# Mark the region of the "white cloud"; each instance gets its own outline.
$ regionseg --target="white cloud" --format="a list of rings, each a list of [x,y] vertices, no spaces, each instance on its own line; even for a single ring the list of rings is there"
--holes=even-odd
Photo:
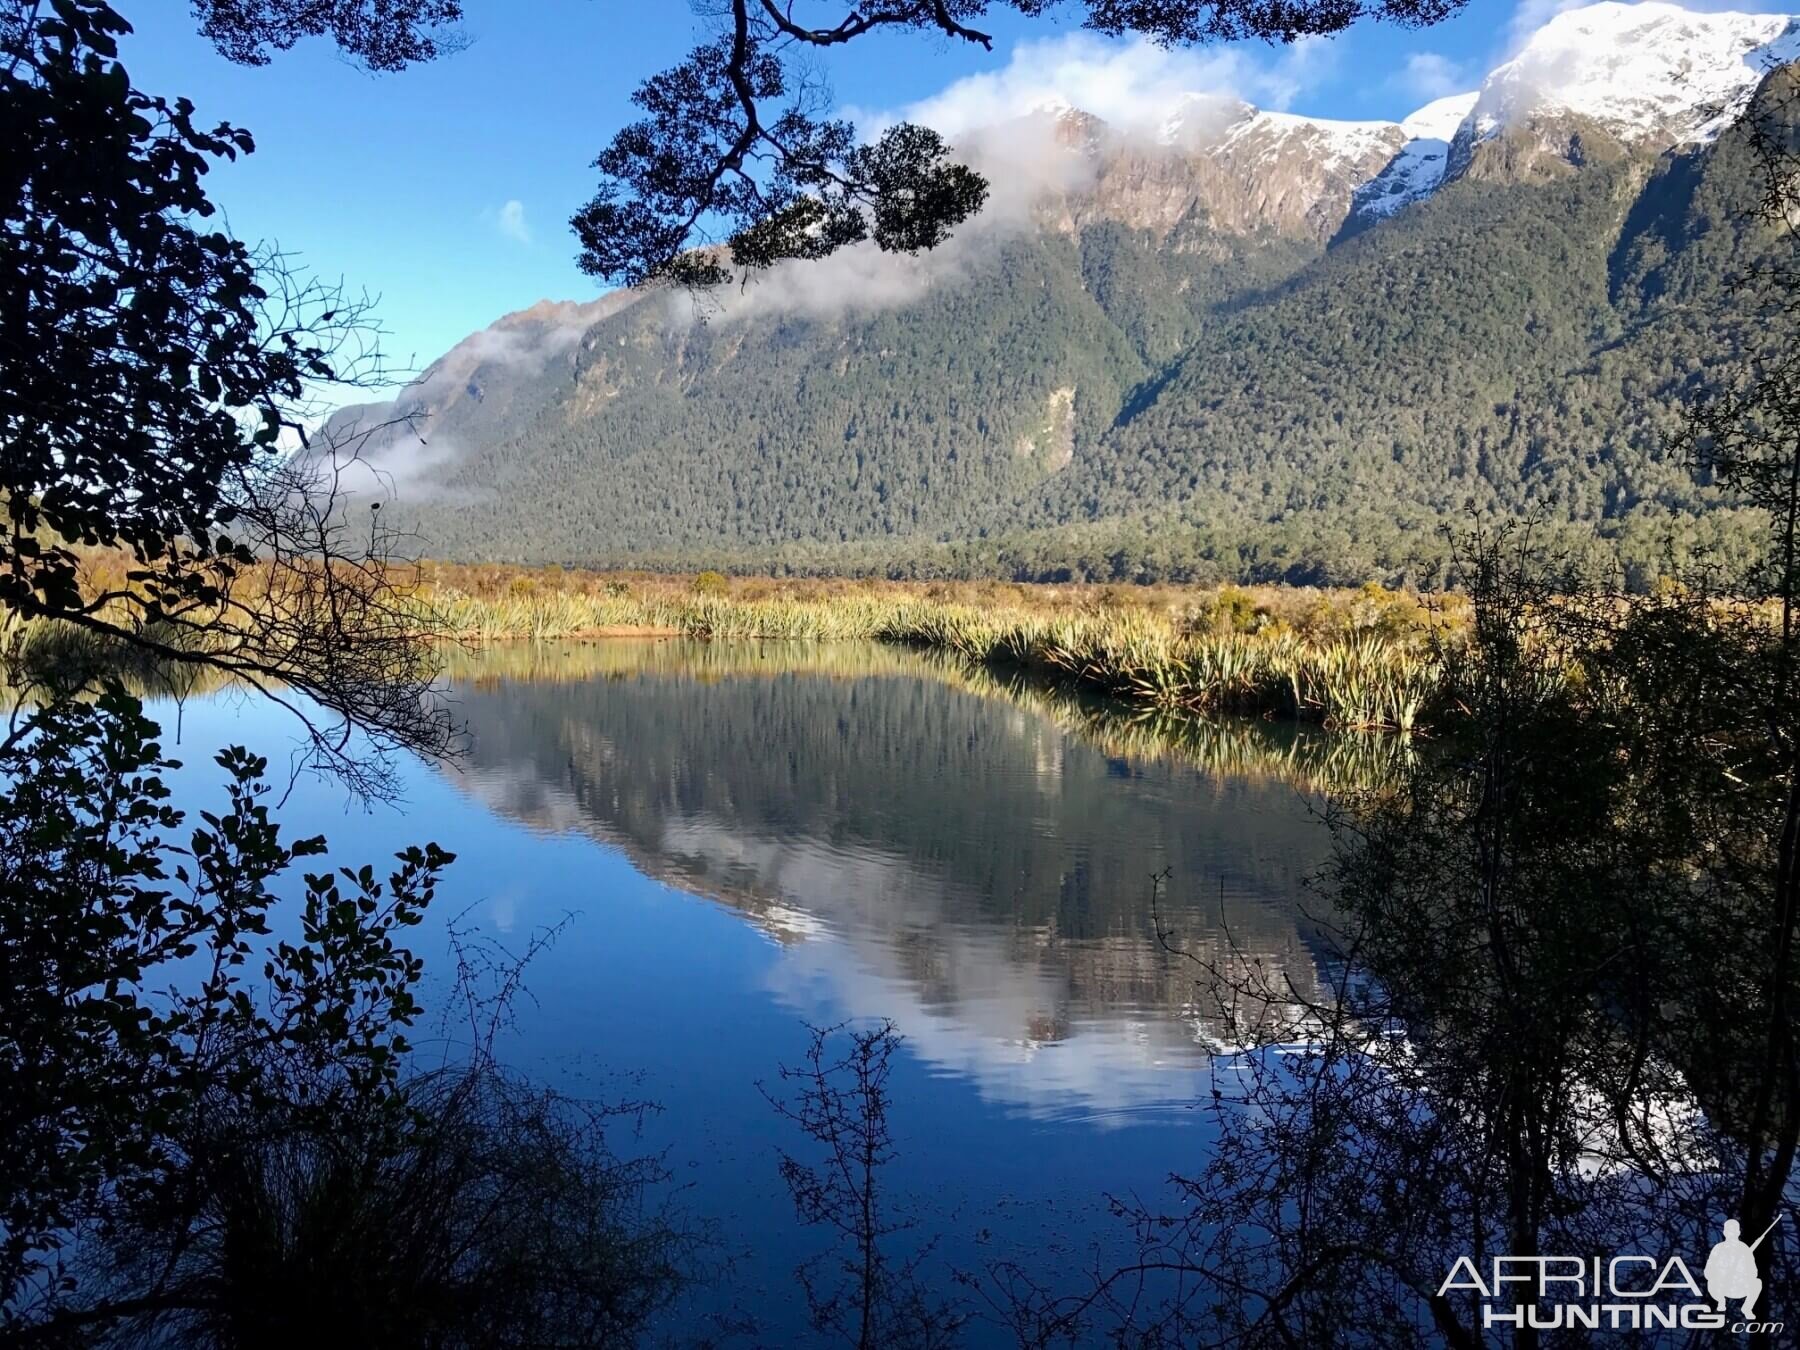
[[[959,285],[992,247],[1032,225],[1035,209],[1045,198],[1078,191],[1090,180],[1094,164],[1063,137],[1047,112],[1072,107],[1099,118],[1118,134],[1153,134],[1179,111],[1190,129],[1199,117],[1194,96],[1217,100],[1221,118],[1236,117],[1236,99],[1280,111],[1321,79],[1337,54],[1328,39],[1301,39],[1270,57],[1255,49],[1168,50],[1143,41],[1110,41],[1086,32],[1017,44],[1003,68],[962,78],[916,104],[887,110],[843,109],[866,138],[899,121],[929,124],[953,141],[957,157],[985,174],[990,194],[982,214],[958,228],[947,244],[917,257],[882,253],[870,244],[852,246],[822,261],[784,265],[750,279],[743,289],[709,299],[698,312],[725,320],[777,309],[820,317],[905,304],[933,287]],[[673,320],[695,317],[691,301],[672,301]]]
[[[501,234],[521,244],[530,244],[532,240],[532,233],[526,218],[525,205],[519,199],[510,199],[499,210],[496,217],[496,225]]]
[[[1410,54],[1405,63],[1389,80],[1389,85],[1418,100],[1426,102],[1473,89],[1479,78],[1464,64],[1432,51],[1421,51]]]
[[[1328,40],[1302,38],[1270,60],[1240,48],[1166,49],[1146,41],[1110,41],[1089,33],[1075,33],[1016,45],[1003,69],[963,77],[937,94],[905,108],[885,111],[846,109],[865,136],[903,119],[929,125],[950,137],[1013,120],[1045,107],[1075,106],[1124,131],[1158,126],[1184,95],[1197,93],[1236,97],[1274,110],[1285,110],[1335,56]]]

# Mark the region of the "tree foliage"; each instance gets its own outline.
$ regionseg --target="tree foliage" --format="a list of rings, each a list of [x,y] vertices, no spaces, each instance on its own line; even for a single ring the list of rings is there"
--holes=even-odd
[[[0,809],[0,955],[11,997],[0,1057],[4,1150],[0,1187],[6,1205],[0,1270],[7,1321],[16,1324],[55,1310],[66,1292],[59,1251],[110,1206],[162,1205],[183,1181],[183,1143],[223,1093],[252,1111],[282,1097],[299,1077],[308,1083],[307,1109],[326,1113],[391,1089],[400,1071],[420,966],[399,940],[419,919],[450,856],[433,846],[405,850],[385,881],[370,868],[306,874],[297,934],[274,938],[271,921],[280,874],[325,848],[319,837],[284,843],[267,807],[266,761],[236,746],[217,756],[229,779],[226,811],[204,814],[183,847],[173,842],[187,815],[172,805],[164,774],[173,767],[136,701],[115,687],[92,703],[62,701],[33,716],[0,757],[0,772],[13,784]],[[161,986],[182,970],[196,975],[170,991]]]
[[[1313,0],[1271,5],[1255,0],[1025,0],[888,0],[871,6],[760,0],[731,0],[720,8],[720,35],[640,86],[633,98],[648,116],[620,131],[595,161],[602,177],[597,195],[573,219],[584,271],[629,286],[655,279],[714,286],[733,277],[732,267],[759,269],[784,260],[814,260],[869,237],[883,251],[911,253],[934,247],[983,206],[987,185],[975,171],[952,161],[944,140],[926,127],[902,123],[883,131],[871,145],[858,144],[853,126],[823,114],[827,97],[800,64],[807,53],[883,32],[932,35],[991,48],[991,36],[976,25],[996,9],[1036,18],[1065,7],[1076,10],[1087,26],[1110,35],[1139,35],[1168,46],[1257,37],[1282,41],[1337,32],[1364,16],[1413,25],[1435,23],[1461,7],[1461,0]]]
[[[420,922],[452,857],[434,845],[402,850],[385,879],[368,866],[305,873],[298,896],[286,873],[325,850],[321,838],[285,841],[270,814],[265,761],[236,746],[219,754],[228,800],[182,837],[189,814],[170,803],[169,761],[136,701],[115,687],[91,703],[64,701],[38,713],[0,759],[13,790],[0,805],[0,965],[10,994],[0,1053],[0,1343],[10,1346],[187,1345],[226,1348],[343,1342],[396,1348],[626,1345],[693,1275],[705,1244],[652,1194],[666,1178],[656,1159],[620,1157],[608,1144],[622,1110],[578,1101],[526,1082],[493,1059],[491,1020],[519,977],[503,955],[498,996],[474,986],[493,961],[458,942],[473,1043],[465,1056],[426,1068],[411,1043],[423,963],[402,941]]]
[[[461,0],[191,0],[201,33],[228,59],[250,65],[268,64],[271,51],[287,51],[303,39],[326,36],[342,51],[377,71],[396,71],[413,64],[431,61],[457,44],[454,26],[462,17]]]
[[[314,724],[314,748],[354,779],[344,727],[354,722],[385,742],[437,752],[447,743],[449,724],[426,698],[432,671],[420,615],[397,601],[381,568],[395,540],[377,527],[354,539],[334,511],[334,463],[286,456],[282,434],[302,429],[317,386],[378,375],[364,303],[292,273],[277,253],[257,254],[207,223],[215,212],[202,183],[212,163],[251,151],[249,133],[228,125],[205,129],[192,105],[136,90],[117,52],[127,22],[103,0],[10,0],[0,12],[0,108],[11,139],[0,199],[0,498],[0,605],[21,617],[62,622],[238,676],[276,697],[278,685],[297,689],[345,725]],[[131,561],[125,575],[96,582],[83,569],[91,550],[124,551]]]

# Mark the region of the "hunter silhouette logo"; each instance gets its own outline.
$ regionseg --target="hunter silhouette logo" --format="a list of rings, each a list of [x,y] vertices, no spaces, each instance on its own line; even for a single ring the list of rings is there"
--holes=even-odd
[[[1754,1253],[1780,1220],[1779,1215],[1755,1242],[1747,1245],[1740,1240],[1740,1223],[1733,1218],[1722,1225],[1723,1240],[1713,1246],[1704,1269],[1708,1295],[1715,1299],[1719,1312],[1725,1310],[1728,1301],[1742,1300],[1741,1311],[1743,1317],[1750,1318],[1762,1290]]]

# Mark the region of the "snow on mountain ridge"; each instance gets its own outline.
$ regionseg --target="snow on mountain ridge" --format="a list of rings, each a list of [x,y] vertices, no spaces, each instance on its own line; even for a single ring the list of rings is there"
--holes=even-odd
[[[1800,56],[1800,22],[1787,15],[1692,11],[1658,0],[1632,4],[1606,1],[1559,14],[1533,33],[1517,56],[1493,70],[1484,82],[1472,113],[1475,137],[1482,139],[1537,113],[1566,112],[1592,118],[1627,141],[1690,140],[1718,120],[1713,113],[1721,108],[1736,116],[1770,65]]]
[[[1335,170],[1358,162],[1373,151],[1385,147],[1389,148],[1398,124],[1384,121],[1345,121],[1307,117],[1294,114],[1259,110],[1230,127],[1221,145],[1228,148],[1258,136],[1267,136],[1277,142],[1296,136],[1308,138],[1323,156],[1327,170]]]
[[[1664,0],[1604,1],[1557,14],[1535,31],[1513,57],[1490,72],[1478,90],[1433,100],[1399,122],[1333,119],[1260,109],[1229,93],[1191,91],[1175,97],[1160,120],[1108,127],[1055,97],[1042,100],[1035,112],[1080,119],[1085,133],[1062,142],[1095,154],[1103,143],[1134,143],[1197,165],[1210,160],[1207,194],[1229,190],[1242,200],[1225,209],[1214,199],[1205,203],[1214,219],[1237,229],[1278,222],[1285,229],[1302,220],[1328,238],[1347,213],[1366,222],[1391,216],[1467,169],[1478,145],[1509,127],[1542,126],[1565,114],[1593,120],[1624,143],[1655,148],[1716,136],[1742,109],[1769,66],[1800,57],[1800,20],[1787,15],[1691,11]],[[1167,186],[1162,211],[1172,209],[1180,193]],[[1562,154],[1547,141],[1545,154]]]
[[[1390,216],[1408,204],[1431,194],[1440,185],[1447,167],[1451,141],[1479,98],[1477,91],[1440,98],[1418,110],[1398,124],[1406,140],[1399,153],[1380,173],[1356,190],[1351,213],[1376,218]]]
[[[1417,110],[1397,124],[1409,140],[1436,140],[1448,142],[1474,107],[1479,97],[1479,90],[1438,98]]]

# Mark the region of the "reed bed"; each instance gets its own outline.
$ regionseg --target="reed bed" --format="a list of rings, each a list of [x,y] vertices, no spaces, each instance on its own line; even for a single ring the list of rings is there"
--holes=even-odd
[[[946,653],[973,665],[1013,670],[1117,699],[1132,707],[1182,713],[1270,715],[1338,727],[1410,731],[1428,720],[1439,683],[1439,654],[1466,622],[1454,599],[1429,607],[1416,597],[1371,585],[1349,592],[1305,588],[1028,586],[1005,583],[908,583],[728,578],[716,573],[678,577],[426,564],[395,570],[396,595],[416,614],[418,630],[475,645],[633,635],[820,643],[870,641]],[[117,654],[86,651],[57,624],[4,635],[10,644],[44,645],[48,667],[87,668]]]
[[[1310,639],[1282,626],[1251,632],[1191,633],[1143,612],[1055,618],[944,610],[906,615],[877,637],[956,653],[977,663],[1005,665],[1155,709],[1208,714],[1223,712],[1278,715],[1340,727],[1414,730],[1429,705],[1438,682],[1437,647],[1426,632],[1391,634],[1370,629]]]
[[[520,574],[481,593],[430,579],[417,592],[449,632],[467,641],[543,640],[626,634],[820,642],[871,640],[954,654],[972,664],[1011,668],[1148,708],[1192,714],[1236,713],[1280,716],[1345,728],[1413,730],[1426,718],[1438,683],[1438,650],[1460,620],[1374,586],[1347,592],[1286,596],[1287,611],[1238,589],[1168,594],[1156,605],[1118,598],[1118,588],[962,588],[845,585],[807,590],[694,578],[684,588],[667,580],[572,582],[558,575]]]

